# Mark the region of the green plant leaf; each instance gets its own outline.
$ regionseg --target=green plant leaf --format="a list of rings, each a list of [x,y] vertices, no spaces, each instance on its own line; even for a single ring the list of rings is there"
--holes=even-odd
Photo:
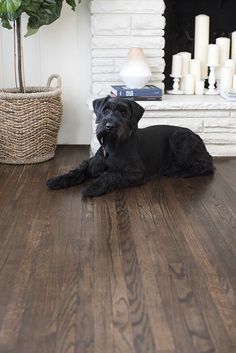
[[[39,29],[40,28],[34,28],[36,29],[29,27],[31,26],[27,25],[27,32],[24,37],[28,37],[32,35],[37,33]]]
[[[7,14],[1,14],[0,16],[2,25],[3,27],[8,29],[12,29],[12,27],[10,23],[9,18]]]
[[[28,19],[27,32],[26,37],[35,34],[41,26],[50,24],[55,21],[60,17],[62,6],[64,0],[0,0],[0,17],[3,27],[8,28],[12,28],[10,22],[18,18],[22,13],[26,13],[29,17]],[[76,0],[66,0],[66,2],[74,11],[76,6]],[[77,0],[78,4],[82,0]]]
[[[74,11],[76,7],[76,3],[75,0],[66,0],[67,4],[69,4],[71,7],[73,11]]]
[[[1,21],[3,27],[8,29],[12,29],[12,27],[11,22],[15,21],[19,16],[20,18],[21,12],[19,8],[18,10],[12,13],[0,13],[0,17]]]
[[[26,37],[27,37],[37,32],[37,31],[41,26],[50,24],[60,17],[62,6],[63,0],[41,0],[41,4],[35,4],[35,7],[31,7],[29,11],[25,11],[29,16],[27,31]]]
[[[19,9],[19,8],[21,5],[21,0],[0,0],[0,13],[12,13]]]

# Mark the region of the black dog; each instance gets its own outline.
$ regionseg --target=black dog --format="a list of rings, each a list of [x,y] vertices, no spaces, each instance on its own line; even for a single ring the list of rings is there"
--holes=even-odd
[[[56,177],[47,181],[47,184],[50,189],[57,189],[64,188],[80,184],[89,178],[97,178],[94,182],[84,190],[83,195],[87,197],[98,196],[112,191],[116,189],[142,184],[156,176],[190,177],[208,175],[212,174],[214,170],[212,157],[208,153],[204,144],[201,138],[190,130],[186,128],[164,125],[153,126],[138,130],[137,125],[144,112],[143,108],[135,102],[123,99],[115,98],[108,96],[101,99],[96,99],[93,103],[96,119],[97,128],[96,133],[101,146],[94,157],[84,162],[77,168],[64,175]]]

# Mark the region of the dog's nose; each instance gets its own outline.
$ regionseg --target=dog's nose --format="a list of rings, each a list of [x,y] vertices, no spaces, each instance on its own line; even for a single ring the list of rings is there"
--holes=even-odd
[[[107,124],[106,122],[106,130],[110,131],[110,130],[114,129],[114,125],[113,124],[108,122]]]

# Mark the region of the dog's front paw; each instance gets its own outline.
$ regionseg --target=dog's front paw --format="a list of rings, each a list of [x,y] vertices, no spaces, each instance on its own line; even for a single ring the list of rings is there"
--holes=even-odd
[[[47,181],[46,183],[49,189],[53,190],[57,190],[62,188],[65,187],[63,181],[63,177],[61,176],[57,176],[59,177],[55,177],[48,180]]]
[[[105,192],[103,188],[103,187],[95,182],[95,183],[92,184],[88,187],[82,191],[83,198],[84,197],[94,197],[103,195]]]

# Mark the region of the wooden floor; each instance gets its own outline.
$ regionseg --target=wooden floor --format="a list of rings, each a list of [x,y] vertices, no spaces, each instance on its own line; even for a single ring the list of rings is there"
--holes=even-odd
[[[212,177],[204,177],[184,180],[164,179],[151,182],[143,186],[127,189],[98,198],[86,200],[81,199],[81,187],[58,191],[49,191],[44,184],[47,178],[66,171],[88,156],[88,147],[59,147],[55,159],[42,164],[26,166],[0,166],[0,353],[190,353],[236,353],[236,158],[216,160],[216,174]]]

